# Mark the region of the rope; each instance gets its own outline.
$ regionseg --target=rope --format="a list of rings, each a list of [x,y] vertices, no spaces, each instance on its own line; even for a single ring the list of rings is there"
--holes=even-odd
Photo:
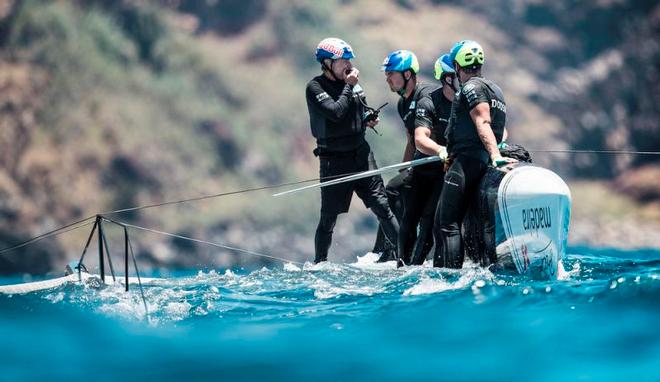
[[[151,208],[197,201],[225,196],[245,193],[293,185],[314,181],[319,179],[311,179],[300,181],[267,186],[239,190],[216,194],[201,196],[197,197],[165,202],[147,205],[138,206],[105,212],[104,212],[99,215],[108,215],[140,210]]]
[[[28,245],[46,238],[53,236],[62,234],[84,227],[88,226],[94,223],[93,221],[87,221],[96,217],[92,216],[85,219],[74,222],[37,236],[15,245],[10,247],[5,248],[0,250],[0,254],[14,250]],[[87,222],[84,225],[79,223]],[[75,225],[78,226],[71,227]]]
[[[208,245],[256,256],[270,259],[280,261],[284,263],[292,263],[300,265],[304,265],[304,263],[261,253],[236,247],[194,238],[149,228],[112,220],[104,217],[103,219],[110,222],[124,227],[128,227],[153,233],[162,235],[181,239]]]
[[[128,235],[126,235],[126,239],[129,247],[133,262],[138,282],[139,288],[145,311],[145,315],[148,322],[150,322],[150,318],[149,314],[148,307],[141,280],[141,278],[133,249],[130,239]],[[126,227],[123,228],[126,230]]]
[[[184,203],[220,197],[251,192],[294,185],[316,181],[337,178],[343,176],[355,174],[354,172],[321,178],[315,178],[298,181],[265,186],[209,195],[160,203],[133,207],[110,211],[88,217],[47,232],[34,237],[10,247],[4,248],[0,250],[0,255],[25,246],[49,237],[65,233],[75,229],[94,224],[90,222],[76,227],[69,230],[65,230],[66,228],[94,219],[99,215],[108,215],[157,207]]]
[[[190,198],[159,203],[147,205],[138,206],[127,208],[104,212],[99,215],[107,215],[140,210],[164,206],[184,203],[209,199],[251,192],[296,185],[310,182],[336,178],[355,174],[359,172],[354,172],[320,178],[315,178],[298,181],[265,186],[232,191],[221,193]]]
[[[317,181],[324,181],[362,173],[359,171],[357,172],[350,172],[331,176],[314,178],[292,182],[283,183],[239,190],[237,190],[221,193],[202,196],[159,203],[132,207],[121,209],[104,212],[97,215],[108,215],[140,210],[170,205],[178,204],[215,198],[251,192],[283,187],[290,186]]]
[[[138,206],[104,212],[100,214],[90,216],[86,218],[66,225],[45,233],[39,235],[13,246],[1,249],[0,254],[20,248],[51,236],[57,235],[68,232],[70,230],[59,232],[74,225],[94,219],[99,215],[107,215],[140,210],[157,207],[184,203],[233,195],[288,186],[296,185],[310,182],[337,178],[358,173],[354,172],[319,178],[315,178],[298,181],[245,189],[232,191],[221,193],[165,202],[154,204]],[[89,221],[87,224],[81,225],[71,230],[83,227],[94,223]]]
[[[106,254],[107,259],[109,264],[113,282],[117,282],[116,281],[115,273],[112,261],[112,257],[109,248],[105,235],[104,231],[100,231],[98,232],[103,232],[102,235],[102,240],[101,240],[105,248]]]
[[[99,220],[98,218],[94,220],[94,225],[89,235],[82,253],[77,266],[79,281],[82,281],[81,276],[81,268],[84,268],[83,261],[88,249],[95,231],[98,227]]]

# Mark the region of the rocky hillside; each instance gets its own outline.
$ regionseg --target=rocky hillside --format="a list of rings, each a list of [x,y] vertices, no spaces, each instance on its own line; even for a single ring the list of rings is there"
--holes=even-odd
[[[501,83],[508,101],[512,139],[530,148],[658,150],[660,143],[657,118],[660,7],[653,2],[628,1],[554,2],[468,1],[459,6],[443,1],[357,1],[164,0],[148,2],[134,0],[0,1],[0,247],[5,247],[63,224],[108,210],[317,177],[303,94],[305,82],[319,71],[312,54],[318,40],[331,34],[351,41],[370,104],[397,101],[385,85],[378,66],[388,51],[404,47],[418,53],[426,81],[432,81],[432,62],[458,39],[473,38],[483,43],[487,56],[486,75]],[[116,215],[122,220],[292,258],[309,258],[318,205],[316,192],[288,199],[272,199],[269,192],[254,193]],[[538,154],[534,158],[564,175],[609,180],[620,174],[615,187],[647,204],[658,200],[657,181],[658,157]],[[136,240],[142,262],[154,266],[180,267],[248,264],[251,259],[142,233]],[[0,272],[42,272],[59,268],[80,253],[87,231],[77,230],[0,257]],[[357,203],[355,213],[341,219],[335,250],[339,253],[368,250],[373,236],[375,220]],[[380,163],[389,164],[401,159],[404,135],[391,106],[382,120],[383,137],[369,135]],[[626,174],[634,174],[647,182],[630,182]]]

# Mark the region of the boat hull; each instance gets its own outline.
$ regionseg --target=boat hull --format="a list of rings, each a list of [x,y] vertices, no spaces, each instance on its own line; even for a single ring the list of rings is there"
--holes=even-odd
[[[529,164],[521,163],[506,171],[490,168],[480,183],[479,190],[465,219],[463,228],[466,241],[466,255],[473,260],[485,266],[492,266],[496,269],[508,270],[537,279],[553,279],[557,277],[559,265],[566,252],[571,210],[571,195],[568,186],[558,175],[547,169]]]

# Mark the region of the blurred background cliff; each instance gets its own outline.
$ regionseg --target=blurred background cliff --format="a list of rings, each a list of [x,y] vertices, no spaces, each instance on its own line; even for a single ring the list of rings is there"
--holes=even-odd
[[[316,177],[318,170],[304,96],[305,83],[320,71],[313,55],[318,40],[333,35],[347,40],[355,50],[362,83],[372,107],[389,101],[379,128],[383,135],[367,134],[381,166],[401,160],[405,137],[394,107],[397,97],[390,92],[379,69],[384,56],[393,49],[412,49],[419,57],[424,81],[432,81],[433,61],[459,39],[477,39],[486,50],[485,76],[502,85],[507,101],[510,141],[532,149],[590,149],[658,151],[660,146],[659,102],[660,5],[655,1],[609,0],[587,1],[470,0],[459,2],[435,0],[330,0],[326,1],[244,0],[72,0],[68,1],[0,0],[0,249],[59,226],[103,211]],[[627,248],[660,247],[660,156],[535,153],[532,158],[567,178],[575,199],[570,244]],[[121,220],[297,260],[312,259],[312,240],[319,209],[318,191],[273,200],[270,190],[115,215]],[[255,265],[254,258],[137,231],[133,233],[140,261],[147,266],[171,268]],[[79,255],[89,229],[80,229],[0,256],[0,273],[42,273],[59,269]],[[371,249],[377,222],[355,197],[351,213],[340,217],[331,254],[334,260],[350,259]],[[108,235],[117,250],[122,248],[119,233],[108,227]]]

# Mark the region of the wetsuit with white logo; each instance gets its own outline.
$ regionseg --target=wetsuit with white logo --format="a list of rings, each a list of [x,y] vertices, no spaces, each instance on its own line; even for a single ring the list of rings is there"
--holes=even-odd
[[[437,244],[434,255],[434,266],[456,268],[461,268],[464,260],[464,243],[461,236],[460,228],[469,203],[472,199],[487,168],[489,160],[489,154],[480,139],[470,113],[473,108],[482,103],[488,103],[490,107],[491,126],[498,143],[501,141],[506,121],[506,107],[503,95],[499,87],[491,81],[478,77],[473,77],[464,84],[454,98],[449,124],[446,131],[447,147],[452,162],[445,176],[443,188],[435,217],[434,236]]]
[[[323,181],[350,174],[377,168],[373,153],[365,139],[366,125],[362,122],[364,95],[359,85],[352,86],[342,81],[333,81],[324,76],[317,76],[307,84],[306,97],[312,133],[318,142],[315,154],[320,158],[320,176]],[[395,246],[398,234],[398,224],[388,204],[382,178],[378,175],[354,181],[321,188],[321,216],[315,237],[315,262],[326,261],[338,213],[348,212],[354,191],[377,217],[391,246]]]

